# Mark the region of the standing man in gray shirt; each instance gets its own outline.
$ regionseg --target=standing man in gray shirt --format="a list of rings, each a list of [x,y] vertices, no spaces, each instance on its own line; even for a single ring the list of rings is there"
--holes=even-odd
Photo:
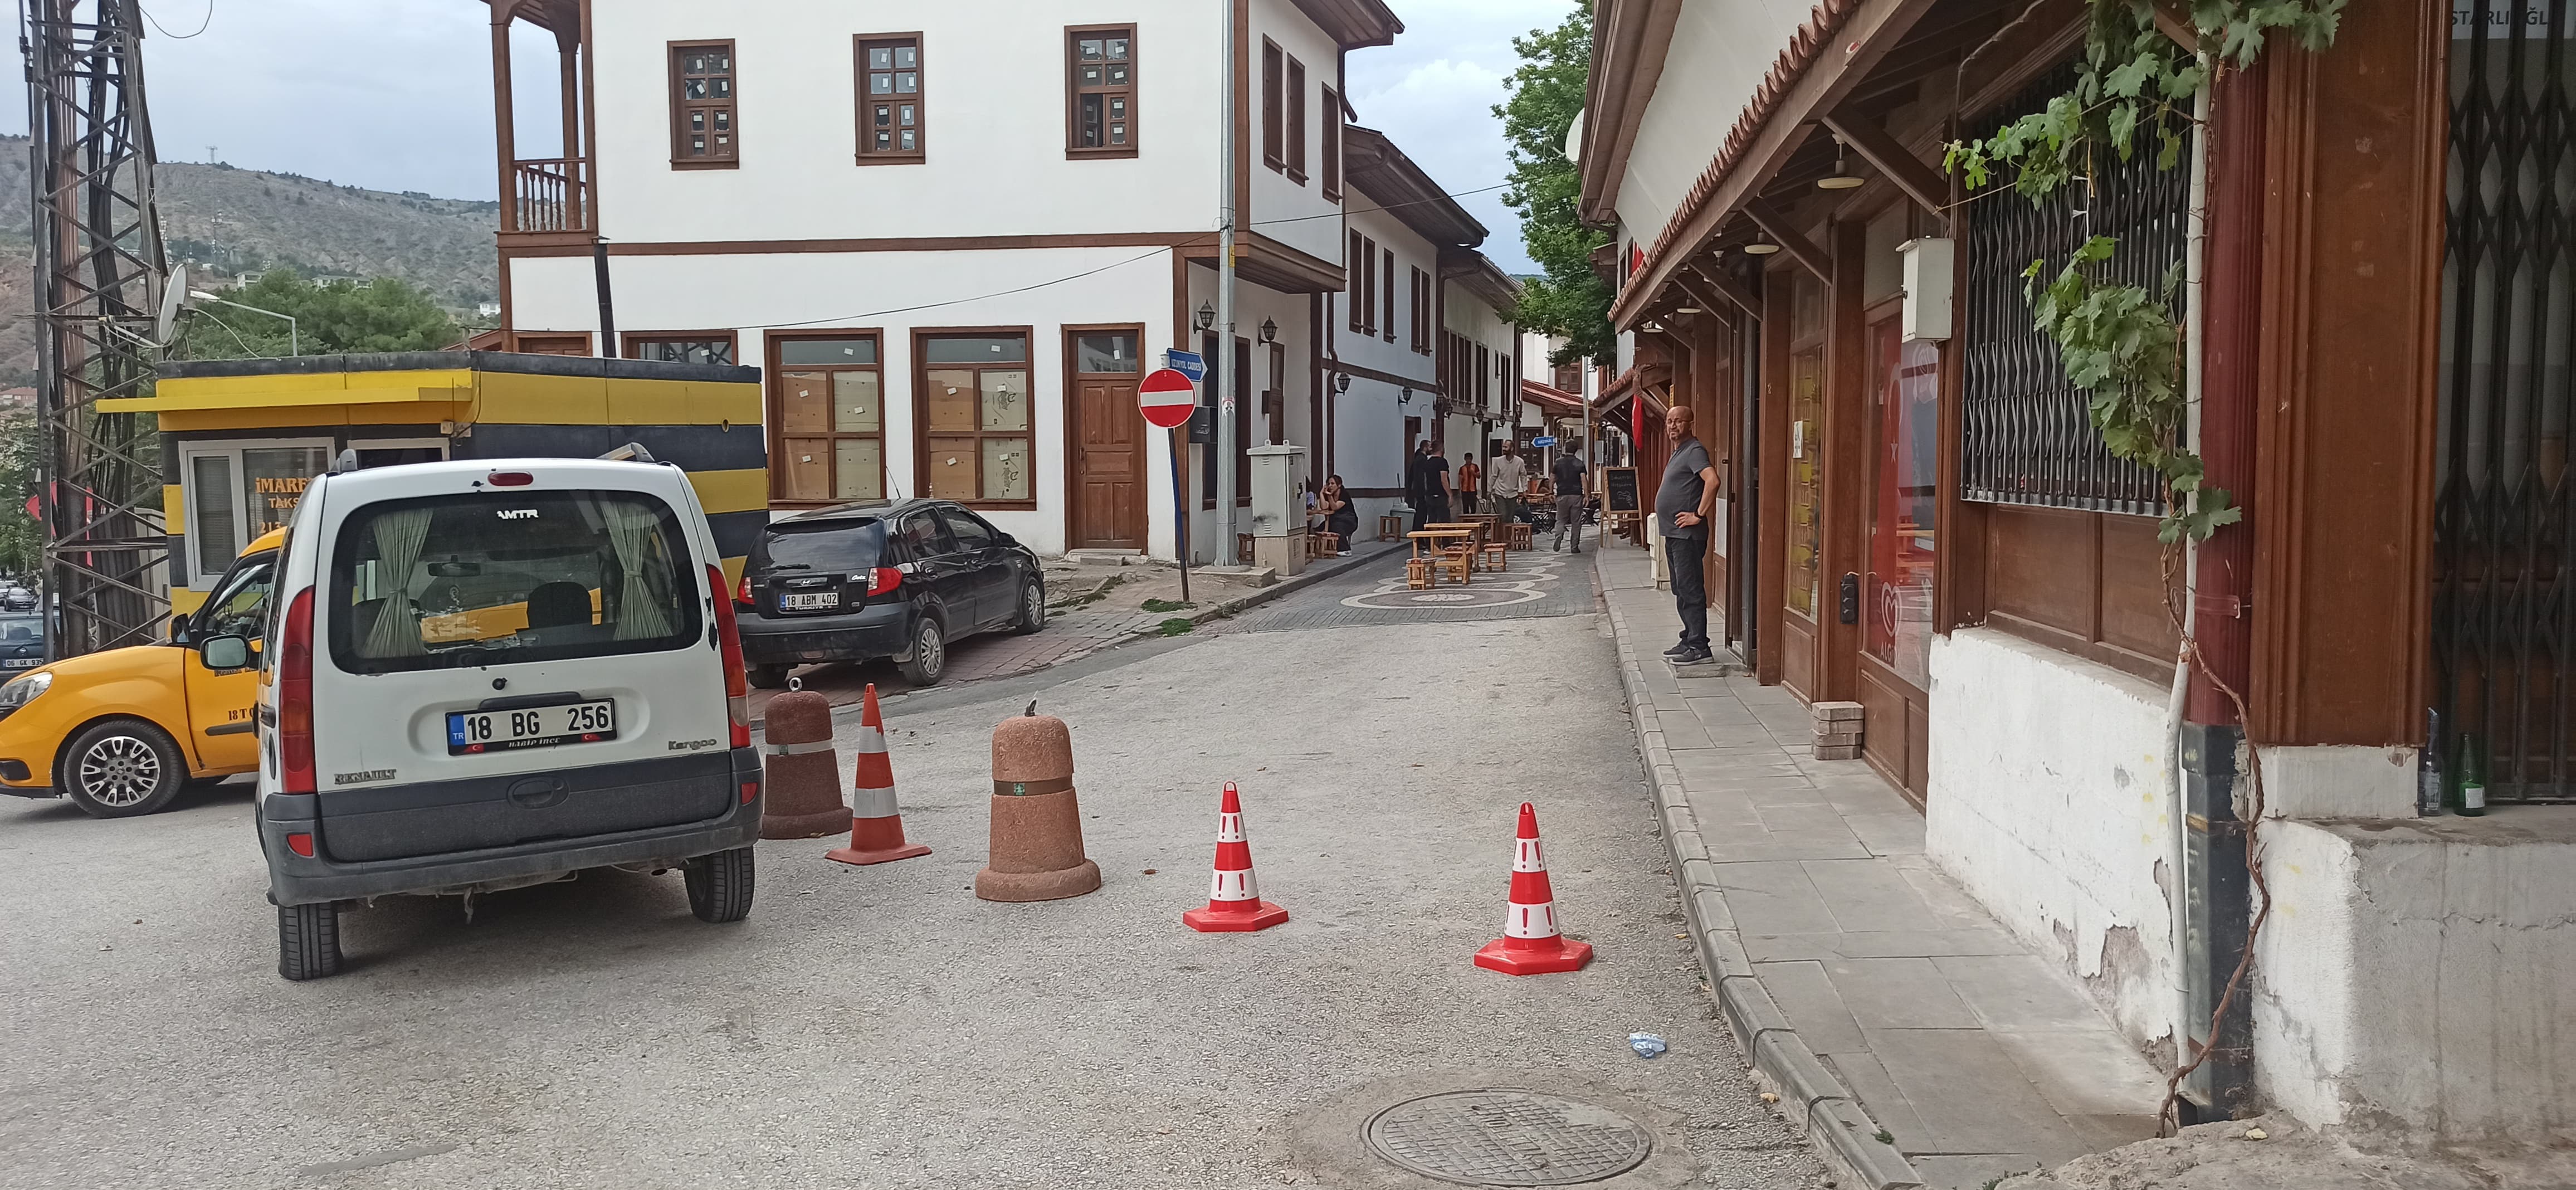
[[[1695,413],[1689,405],[1676,405],[1666,415],[1666,431],[1672,447],[1656,500],[1656,514],[1665,542],[1668,572],[1682,626],[1680,642],[1664,654],[1675,665],[1701,665],[1714,660],[1708,635],[1705,563],[1709,546],[1709,523],[1717,493],[1716,476],[1709,454],[1692,433]]]
[[[1505,526],[1523,519],[1522,496],[1527,483],[1527,469],[1516,442],[1505,441],[1501,452],[1490,459],[1485,475],[1486,487],[1493,501],[1493,510],[1500,515]]]
[[[1571,450],[1563,450],[1553,465],[1551,476],[1556,513],[1555,552],[1564,552],[1567,542],[1567,534],[1571,531],[1574,552],[1580,554],[1582,521],[1585,510],[1587,470],[1584,460]]]

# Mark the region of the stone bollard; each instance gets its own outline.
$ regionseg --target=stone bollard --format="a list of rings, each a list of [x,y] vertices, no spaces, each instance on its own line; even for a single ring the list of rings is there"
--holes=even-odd
[[[842,799],[829,702],[823,695],[795,688],[772,699],[764,713],[765,802],[760,837],[767,839],[805,839],[849,832],[853,815]]]
[[[977,874],[975,895],[990,901],[1023,902],[1069,898],[1097,890],[1102,882],[1099,866],[1085,857],[1069,730],[1061,719],[1035,714],[1033,702],[1029,713],[998,724],[992,736],[992,774],[994,779],[988,865]]]

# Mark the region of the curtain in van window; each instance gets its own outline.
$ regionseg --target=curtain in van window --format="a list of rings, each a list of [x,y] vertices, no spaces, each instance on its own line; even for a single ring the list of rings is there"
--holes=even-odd
[[[434,509],[427,507],[409,507],[377,513],[371,527],[377,550],[377,571],[382,589],[379,612],[370,630],[363,653],[373,657],[421,656],[425,653],[418,609],[409,587],[430,529]]]
[[[673,630],[668,613],[669,593],[677,586],[671,574],[671,554],[660,534],[661,520],[656,511],[639,501],[611,500],[603,502],[607,532],[623,576],[613,636],[619,640],[653,639],[668,636]]]

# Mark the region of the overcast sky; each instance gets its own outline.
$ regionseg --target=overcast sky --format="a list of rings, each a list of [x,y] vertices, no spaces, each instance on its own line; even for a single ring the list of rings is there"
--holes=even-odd
[[[488,10],[474,0],[143,0],[156,29],[146,40],[145,61],[157,144],[163,160],[206,161],[209,152],[238,167],[285,172],[377,189],[490,200],[495,192]],[[1570,0],[1391,0],[1409,30],[1393,45],[1351,55],[1352,101],[1363,123],[1386,132],[1453,193],[1493,186],[1504,178],[1504,146],[1490,108],[1501,99],[1501,81],[1514,65],[1511,37],[1559,21],[1574,7]],[[1485,250],[1509,272],[1530,272],[1512,215],[1493,192],[1461,199],[1494,233]],[[523,93],[551,94],[551,39],[522,26]],[[0,87],[0,124],[24,131],[24,91]],[[522,128],[543,128],[551,117],[537,112]]]

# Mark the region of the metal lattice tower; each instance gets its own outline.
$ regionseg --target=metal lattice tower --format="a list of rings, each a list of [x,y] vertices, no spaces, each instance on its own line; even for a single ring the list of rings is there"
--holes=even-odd
[[[22,48],[28,67],[32,219],[36,250],[39,419],[43,455],[39,507],[48,598],[59,600],[52,649],[57,658],[157,639],[169,612],[158,434],[141,414],[100,412],[99,401],[147,395],[160,353],[156,324],[166,278],[164,251],[154,198],[155,156],[146,112],[138,0],[21,0]]]

